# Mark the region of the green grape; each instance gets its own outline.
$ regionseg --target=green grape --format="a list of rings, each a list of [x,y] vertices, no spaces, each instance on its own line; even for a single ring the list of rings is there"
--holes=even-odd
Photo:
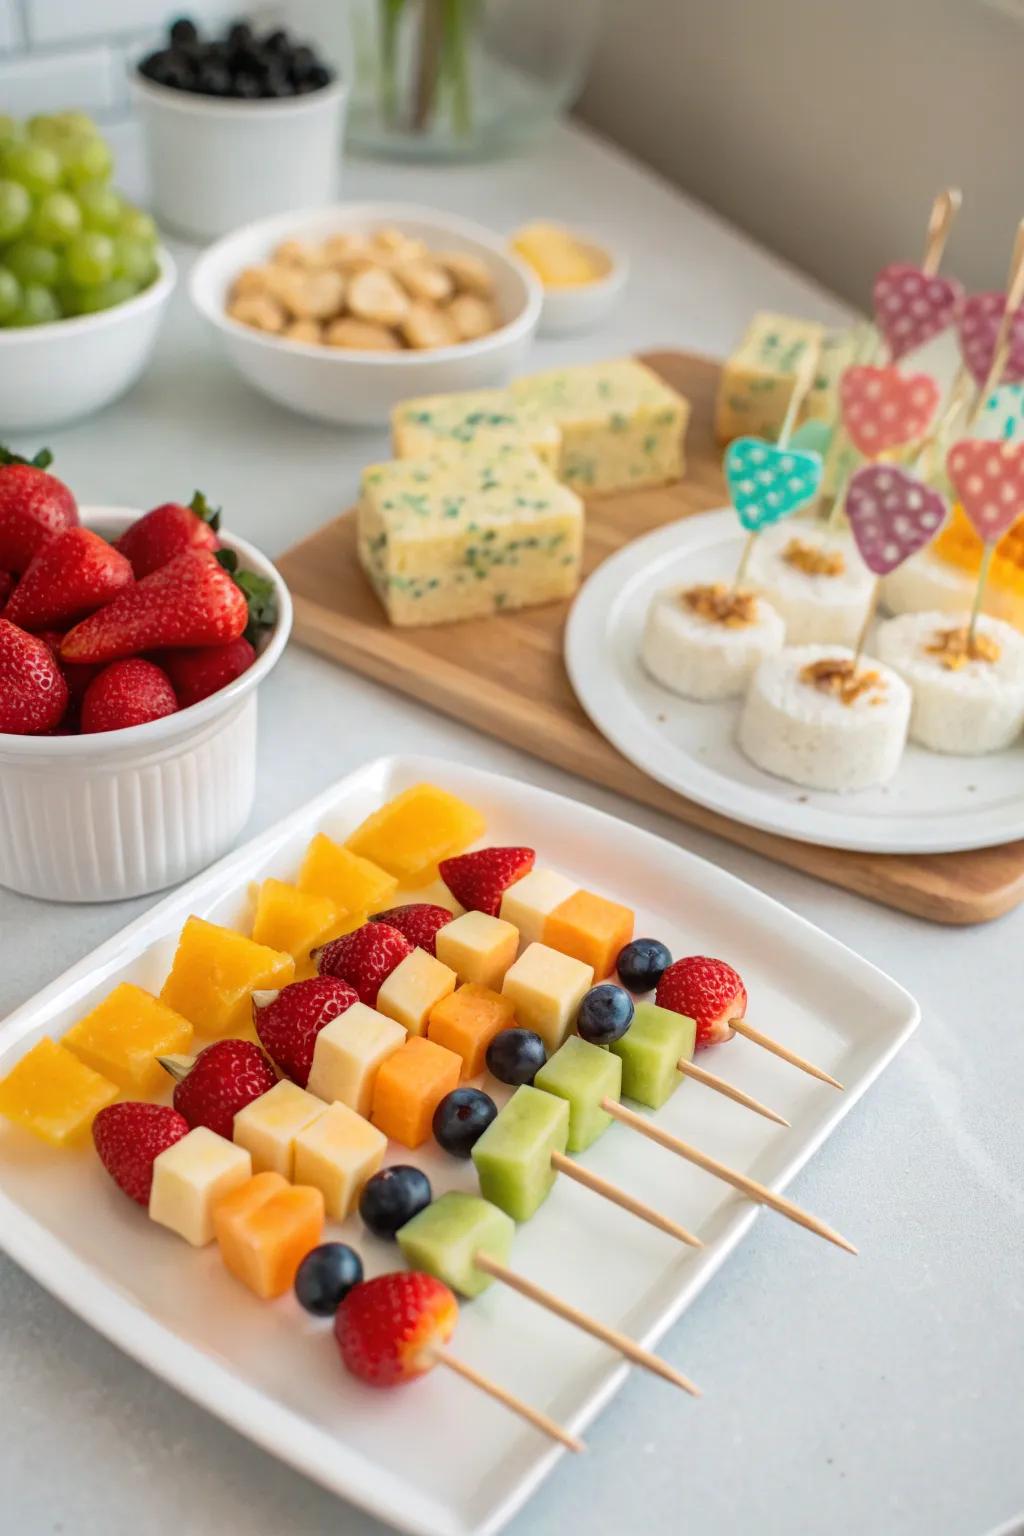
[[[0,244],[4,244],[16,237],[24,228],[30,216],[32,205],[28,191],[17,181],[2,179],[0,183]]]
[[[0,140],[17,139],[21,137],[21,129],[18,120],[7,114],[0,114]]]
[[[89,229],[97,229],[106,233],[116,232],[121,221],[124,206],[121,199],[113,189],[106,185],[94,183],[82,187],[75,193],[85,227]]]
[[[115,256],[115,270],[118,276],[128,279],[136,290],[148,285],[156,277],[157,265],[152,246],[125,236],[114,236]]]
[[[4,175],[22,184],[25,189],[34,196],[42,196],[59,186],[61,174],[61,163],[56,153],[50,148],[37,142],[12,142],[4,148],[2,166]]]
[[[101,137],[76,137],[70,140],[62,155],[64,175],[69,185],[73,188],[109,180],[113,167],[113,158],[110,148]]]
[[[52,287],[60,275],[60,258],[55,250],[26,239],[20,239],[4,250],[4,263],[21,283]]]
[[[93,119],[83,112],[74,110],[66,110],[56,115],[54,121],[58,123],[64,131],[85,138],[96,138],[101,137],[99,128]]]
[[[78,312],[84,314],[98,312],[118,305],[133,297],[137,287],[126,277],[119,277],[80,290],[78,302]]]
[[[0,324],[7,323],[10,316],[16,312],[20,306],[22,297],[22,289],[16,277],[5,267],[0,267]]]
[[[144,243],[152,247],[157,244],[158,234],[156,223],[148,213],[126,204],[122,215],[119,232],[123,237]]]
[[[31,222],[31,234],[41,244],[59,247],[68,244],[81,230],[83,221],[81,211],[77,202],[68,192],[53,192],[45,196],[37,206]]]
[[[62,130],[56,117],[41,114],[37,114],[27,120],[26,127],[28,137],[33,140],[44,144],[51,145],[62,136]]]
[[[61,318],[61,307],[55,294],[48,288],[38,284],[29,283],[23,288],[21,304],[7,322],[10,326],[25,327],[53,322]]]
[[[96,231],[84,231],[73,239],[66,251],[67,275],[79,287],[88,287],[108,281],[113,276],[115,255],[113,241],[106,235]]]

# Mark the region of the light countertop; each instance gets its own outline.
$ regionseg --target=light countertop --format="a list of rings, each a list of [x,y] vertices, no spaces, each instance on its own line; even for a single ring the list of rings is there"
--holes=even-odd
[[[860,1244],[856,1263],[781,1222],[762,1221],[661,1346],[706,1388],[700,1405],[674,1401],[636,1374],[589,1432],[589,1455],[564,1462],[510,1528],[518,1536],[559,1536],[574,1523],[596,1536],[623,1536],[643,1525],[649,1536],[820,1533],[836,1536],[977,1536],[1024,1508],[1021,1432],[1024,1397],[1024,1029],[1024,911],[977,930],[947,930],[879,908],[578,781],[292,646],[262,693],[255,833],[367,758],[399,748],[423,749],[521,776],[603,807],[720,863],[813,920],[892,973],[920,999],[925,1020],[912,1042],[799,1178],[792,1193]],[[221,1532],[251,1536],[367,1536],[384,1528],[279,1464],[120,1354],[15,1268],[0,1259],[1,1531],[16,1536],[209,1536]],[[355,162],[346,169],[345,195],[430,202],[504,230],[544,212],[603,231],[630,250],[633,272],[623,305],[601,334],[537,345],[537,366],[670,345],[723,354],[757,306],[834,320],[844,313],[830,298],[595,137],[567,127],[533,154],[494,165],[454,169]],[[360,466],[384,450],[383,432],[341,430],[293,417],[244,387],[205,335],[180,288],[151,369],[127,398],[87,423],[49,435],[58,470],[83,502],[149,505],[202,488],[225,507],[225,524],[275,555],[351,501]],[[146,901],[87,908],[43,905],[0,891],[0,1017],[150,904]]]

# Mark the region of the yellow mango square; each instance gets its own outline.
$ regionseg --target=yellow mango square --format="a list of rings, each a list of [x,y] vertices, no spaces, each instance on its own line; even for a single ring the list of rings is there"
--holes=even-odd
[[[157,1057],[187,1051],[192,1041],[193,1027],[189,1020],[146,991],[130,983],[122,983],[65,1034],[61,1043],[86,1065],[134,1095],[149,1097],[168,1085],[169,1080]]]
[[[251,994],[254,990],[281,989],[294,978],[295,962],[291,955],[266,947],[238,933],[193,916],[185,922],[170,973],[160,993],[160,1000],[186,1017],[202,1033],[218,1036],[252,1037]]]
[[[87,1133],[95,1115],[118,1097],[118,1087],[94,1071],[61,1045],[44,1037],[26,1054],[0,1083],[0,1115],[59,1148],[70,1143]]]
[[[437,879],[439,861],[463,851],[484,833],[486,822],[478,811],[444,790],[429,784],[419,784],[401,793],[367,818],[348,839],[347,848],[380,865],[408,886],[415,888]]]
[[[296,962],[307,959],[312,949],[334,936],[334,931],[341,919],[341,910],[329,897],[304,891],[291,884],[268,877],[260,886],[252,935],[255,942],[292,955]]]
[[[311,841],[303,861],[297,882],[301,891],[329,898],[345,914],[365,914],[380,910],[388,905],[397,887],[395,877],[367,856],[337,843],[323,833],[318,833]]]

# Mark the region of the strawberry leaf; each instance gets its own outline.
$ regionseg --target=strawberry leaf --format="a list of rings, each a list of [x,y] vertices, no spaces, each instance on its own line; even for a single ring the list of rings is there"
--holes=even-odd
[[[196,490],[189,504],[190,509],[215,532],[219,531],[222,508],[218,507],[212,507],[203,492]]]
[[[249,622],[243,634],[254,645],[261,631],[274,625],[278,615],[277,597],[274,583],[268,578],[238,568],[238,556],[232,549],[222,549],[215,552],[215,559],[231,576],[246,598],[249,611]]]
[[[27,465],[45,470],[53,461],[53,453],[47,448],[41,449],[32,459],[28,459],[13,452],[0,444],[0,465]]]

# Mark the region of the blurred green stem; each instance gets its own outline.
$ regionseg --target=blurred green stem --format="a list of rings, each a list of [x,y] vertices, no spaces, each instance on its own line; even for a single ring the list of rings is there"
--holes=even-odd
[[[466,138],[472,130],[472,98],[469,54],[472,26],[478,0],[418,0],[419,24],[408,126],[418,133],[428,132],[436,113],[440,86],[450,95],[452,123],[456,135]],[[379,96],[382,119],[391,127],[402,127],[403,112],[399,89],[400,26],[409,9],[409,0],[379,0],[380,57],[379,62]]]

